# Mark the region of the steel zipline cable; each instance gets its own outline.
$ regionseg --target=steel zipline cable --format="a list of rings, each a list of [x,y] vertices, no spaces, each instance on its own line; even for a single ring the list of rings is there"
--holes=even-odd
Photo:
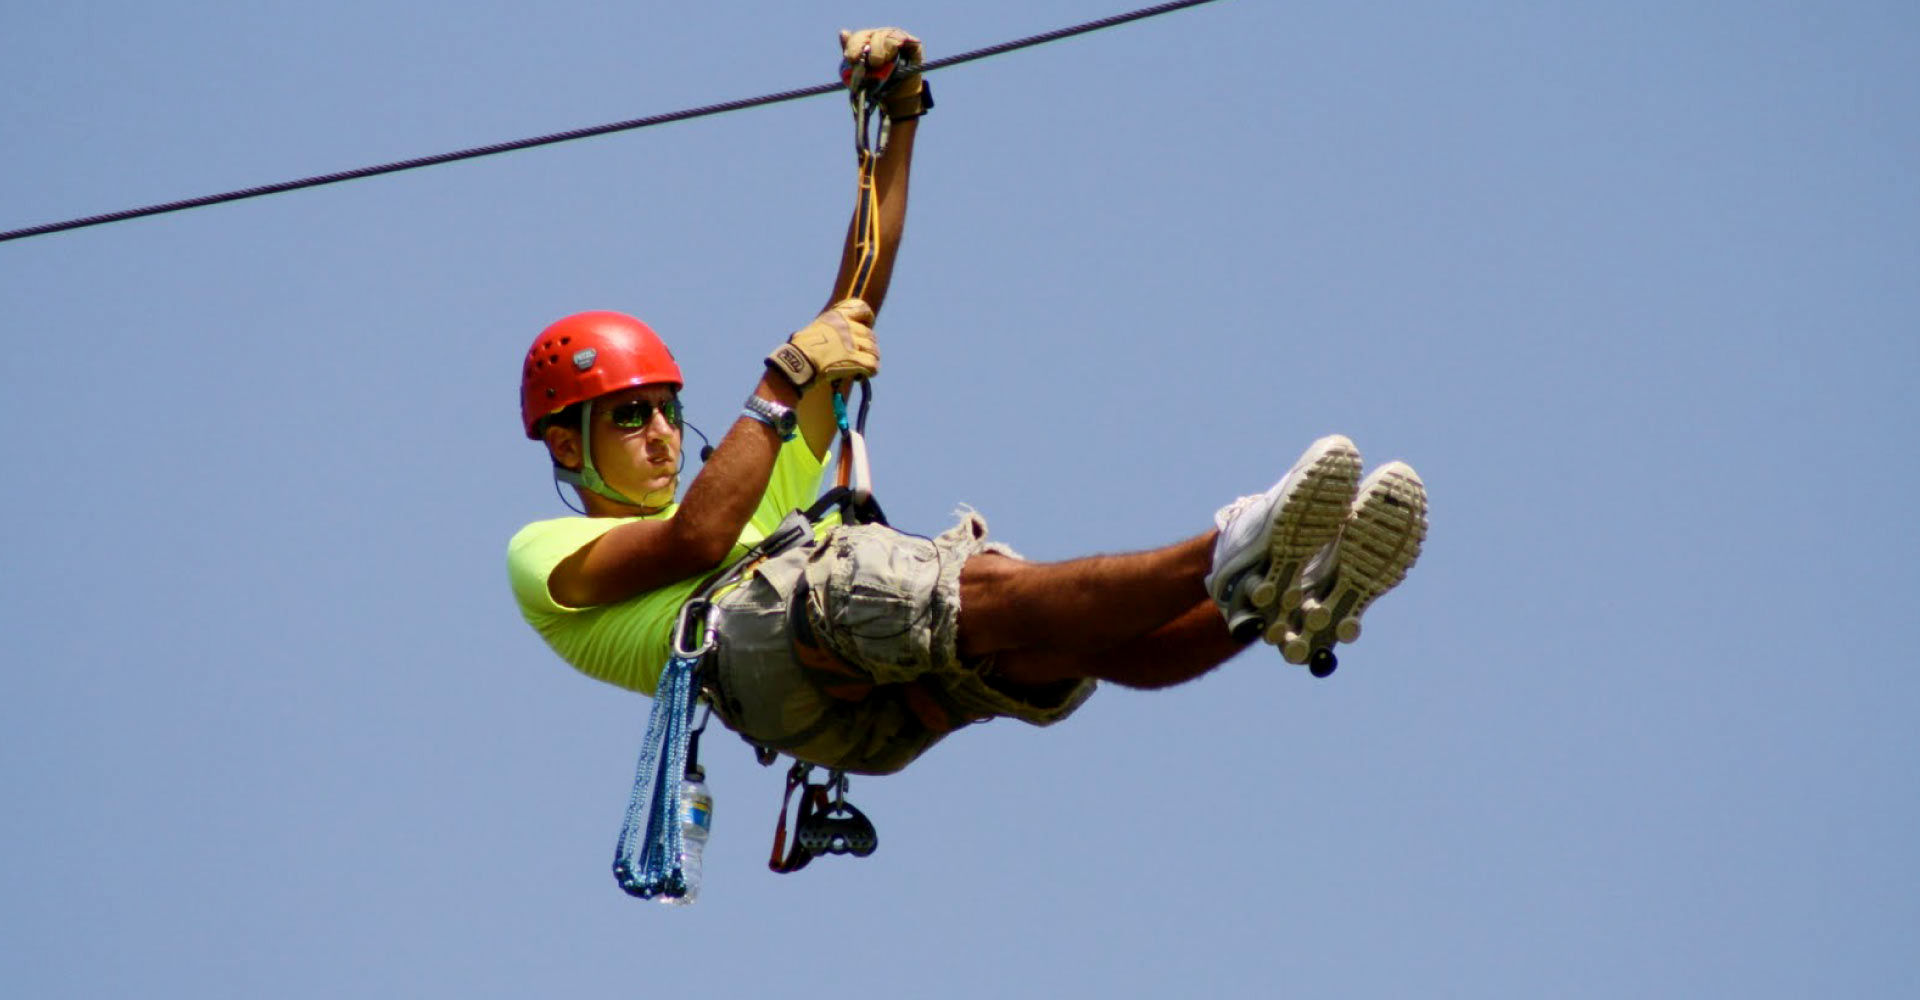
[[[656,115],[337,172],[154,205],[0,232],[2,242],[253,198],[470,159],[817,96],[842,90],[842,83],[834,82]],[[1175,0],[1148,7],[927,62],[923,73],[1212,2],[1215,0]]]

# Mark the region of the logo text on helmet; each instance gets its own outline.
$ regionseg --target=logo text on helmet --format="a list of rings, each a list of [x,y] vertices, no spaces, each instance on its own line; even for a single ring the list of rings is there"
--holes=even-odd
[[[577,370],[584,373],[592,368],[597,356],[597,350],[593,348],[587,348],[575,352],[572,357],[573,363]]]

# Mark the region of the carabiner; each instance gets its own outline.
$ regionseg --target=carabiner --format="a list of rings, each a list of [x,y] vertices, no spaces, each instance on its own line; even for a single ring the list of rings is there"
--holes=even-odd
[[[861,51],[862,58],[858,61],[843,58],[840,70],[840,77],[843,83],[851,89],[878,92],[888,84],[899,62],[898,56],[879,67],[869,67],[864,60],[871,50],[869,46]]]
[[[883,112],[879,113],[877,127],[872,123],[876,112],[881,110],[880,99],[893,80],[900,63],[898,57],[878,67],[869,67],[863,60],[868,51],[863,51],[861,61],[842,59],[840,78],[848,89],[856,130],[856,150],[862,154],[871,153],[876,159],[884,154],[891,132],[891,118]]]
[[[682,607],[677,617],[672,635],[671,653],[674,657],[697,661],[716,646],[715,630],[709,627],[708,616],[712,608],[711,601],[704,597],[696,597],[687,601]],[[689,643],[689,631],[696,623],[701,627],[701,635],[696,646]]]

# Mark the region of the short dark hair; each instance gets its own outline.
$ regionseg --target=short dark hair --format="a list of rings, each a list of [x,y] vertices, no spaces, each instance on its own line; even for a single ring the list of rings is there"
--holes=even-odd
[[[552,426],[579,427],[587,403],[583,401],[575,403],[540,418],[533,424],[537,435],[543,437],[547,429]]]

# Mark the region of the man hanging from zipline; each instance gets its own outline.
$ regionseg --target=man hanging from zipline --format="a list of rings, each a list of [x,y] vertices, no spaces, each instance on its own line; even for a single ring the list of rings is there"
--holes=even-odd
[[[586,515],[539,521],[522,529],[509,544],[509,571],[521,612],[559,656],[589,676],[650,695],[684,639],[675,631],[691,601],[705,614],[713,648],[699,660],[696,689],[725,724],[759,747],[839,771],[886,773],[901,769],[953,729],[997,716],[1050,725],[1078,709],[1101,681],[1154,689],[1198,678],[1260,639],[1276,645],[1286,661],[1331,670],[1334,645],[1358,638],[1362,613],[1414,565],[1426,530],[1426,491],[1412,467],[1393,461],[1365,475],[1353,442],[1337,434],[1316,440],[1271,489],[1222,507],[1209,530],[1156,550],[1048,563],[1027,562],[989,538],[986,520],[970,511],[935,539],[903,533],[867,517],[829,512],[795,533],[791,513],[813,504],[836,430],[846,437],[843,385],[879,374],[879,355],[871,326],[884,298],[904,225],[914,136],[931,99],[918,73],[920,42],[897,28],[841,34],[851,80],[885,79],[873,95],[889,133],[870,162],[830,306],[773,351],[736,420],[677,501],[683,450],[682,371],[661,339],[645,323],[618,312],[586,312],[564,318],[542,332],[524,358],[522,429],[547,447],[556,477],[576,489]]]

